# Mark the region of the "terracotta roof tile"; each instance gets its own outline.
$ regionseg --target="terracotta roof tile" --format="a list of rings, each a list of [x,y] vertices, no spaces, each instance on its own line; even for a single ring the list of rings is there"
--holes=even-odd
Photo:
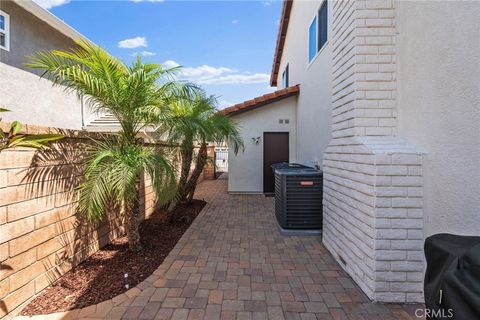
[[[280,66],[280,63],[286,37],[287,31],[293,0],[283,0],[282,12],[281,15],[278,33],[277,36],[276,46],[273,63],[270,81],[271,86],[277,86],[277,78]]]
[[[224,115],[231,116],[258,108],[283,99],[299,94],[300,90],[299,84],[294,86],[278,90],[274,92],[263,95],[247,101],[226,108],[221,111]]]

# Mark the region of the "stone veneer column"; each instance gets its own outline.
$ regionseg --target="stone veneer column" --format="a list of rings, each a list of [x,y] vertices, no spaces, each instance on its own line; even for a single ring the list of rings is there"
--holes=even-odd
[[[396,135],[396,61],[395,38],[395,10],[393,1],[381,0],[356,1],[335,1],[332,6],[331,39],[333,54],[333,71],[332,114],[333,138],[325,152],[323,165],[324,171],[324,225],[323,242],[337,260],[372,300],[388,302],[422,302],[423,258],[423,202],[422,151]]]

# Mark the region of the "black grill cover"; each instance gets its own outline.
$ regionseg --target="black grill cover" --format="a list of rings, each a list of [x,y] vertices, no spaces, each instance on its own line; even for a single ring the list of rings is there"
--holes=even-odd
[[[424,287],[426,309],[435,310],[438,312],[430,312],[428,319],[446,319],[465,320],[480,319],[480,237],[474,236],[461,236],[449,234],[437,234],[427,238],[425,242],[425,253],[427,264]]]

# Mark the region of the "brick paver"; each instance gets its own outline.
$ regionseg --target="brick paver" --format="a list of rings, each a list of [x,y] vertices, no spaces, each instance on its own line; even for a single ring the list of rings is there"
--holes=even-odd
[[[139,285],[120,296],[99,305],[72,312],[71,317],[118,319],[268,319],[272,320],[291,319],[372,319],[417,319],[413,313],[421,305],[383,304],[373,304],[336,263],[322,244],[320,237],[308,236],[283,236],[278,231],[273,211],[274,199],[258,195],[228,195],[226,179],[213,180],[200,183],[196,197],[207,201],[207,205],[166,259],[152,275]]]

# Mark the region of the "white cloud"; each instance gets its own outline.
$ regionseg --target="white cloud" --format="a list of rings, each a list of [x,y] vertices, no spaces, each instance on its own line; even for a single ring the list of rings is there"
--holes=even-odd
[[[232,20],[232,24],[236,24],[240,21],[236,19],[234,20]]]
[[[234,74],[198,81],[198,83],[203,84],[243,84],[260,83],[264,83],[269,81],[270,75],[263,73],[249,74],[251,75],[243,74]]]
[[[177,61],[170,60],[165,61],[162,65],[166,67],[164,68],[172,68],[180,66],[181,65],[176,62]]]
[[[143,47],[147,47],[147,41],[145,37],[141,37],[139,36],[137,37],[123,40],[118,42],[118,47],[121,48],[132,48]]]
[[[139,53],[141,54],[140,55],[145,57],[148,56],[155,56],[156,54],[155,52],[147,51],[143,51]]]
[[[268,83],[270,75],[265,73],[257,73],[241,72],[235,69],[224,67],[215,67],[207,65],[203,65],[195,67],[184,67],[180,69],[178,76],[179,79],[194,82],[200,84],[240,84],[263,83]],[[168,68],[179,66],[179,64],[172,60],[167,60],[162,64]]]
[[[134,52],[130,54],[130,56],[135,57],[138,55],[145,57],[154,56],[157,54],[155,52],[147,51],[142,51],[140,52]]]
[[[70,2],[70,0],[33,0],[42,7],[46,9],[49,9],[53,7],[60,6],[66,4]]]
[[[137,3],[142,2],[163,2],[166,0],[131,0],[129,1]]]
[[[268,92],[272,92],[277,90],[277,87],[268,86],[264,89]]]
[[[236,103],[230,102],[232,101],[225,100],[221,98],[218,99],[218,104],[221,110],[222,109],[223,109],[230,106],[232,106]]]
[[[269,7],[272,3],[272,1],[263,1],[261,2],[264,7]]]

